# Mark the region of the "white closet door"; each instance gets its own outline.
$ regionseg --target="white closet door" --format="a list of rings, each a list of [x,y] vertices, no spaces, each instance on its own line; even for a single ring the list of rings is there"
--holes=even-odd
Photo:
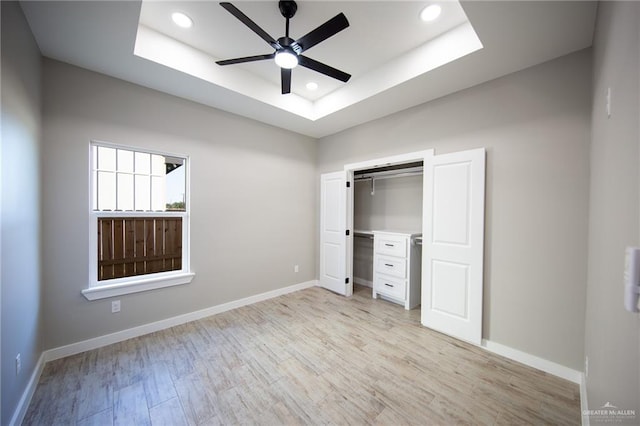
[[[345,282],[347,277],[346,259],[347,253],[346,218],[347,197],[346,186],[346,171],[340,171],[321,175],[320,255],[320,286],[343,295],[347,295],[348,284]]]
[[[424,173],[422,296],[421,321],[423,325],[452,336],[479,345],[482,337],[484,215],[485,171],[485,150],[483,148],[425,158]]]

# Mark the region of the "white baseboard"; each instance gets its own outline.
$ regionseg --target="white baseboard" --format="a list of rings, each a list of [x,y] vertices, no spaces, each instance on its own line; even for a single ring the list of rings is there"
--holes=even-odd
[[[570,381],[577,384],[581,383],[582,372],[570,368],[556,363],[504,345],[483,339],[481,347],[489,351],[526,365]]]
[[[582,426],[590,426],[590,419],[589,415],[583,414],[588,412],[588,403],[586,382],[586,378],[585,373],[581,374],[580,389],[580,396],[581,412]]]
[[[46,361],[44,351],[40,356],[36,365],[30,377],[28,384],[21,397],[9,423],[10,426],[16,426],[21,425],[23,421],[32,398],[34,394]]]
[[[56,348],[45,351],[44,356],[46,362],[62,358],[90,350],[96,349],[104,346],[165,329],[234,309],[266,300],[297,291],[312,287],[318,284],[317,279],[305,282],[252,296],[181,315],[109,334]]]
[[[363,279],[358,277],[354,277],[354,283],[357,284],[365,286],[371,288],[373,288],[373,282],[368,280]]]

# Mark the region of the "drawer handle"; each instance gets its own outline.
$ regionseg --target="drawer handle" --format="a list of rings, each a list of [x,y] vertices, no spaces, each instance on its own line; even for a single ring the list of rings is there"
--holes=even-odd
[[[394,267],[394,265],[392,264],[385,263],[385,266],[390,267]]]
[[[392,287],[394,287],[394,285],[386,283],[385,282],[385,286]]]
[[[394,247],[394,244],[391,244],[385,243],[385,246],[392,247]]]

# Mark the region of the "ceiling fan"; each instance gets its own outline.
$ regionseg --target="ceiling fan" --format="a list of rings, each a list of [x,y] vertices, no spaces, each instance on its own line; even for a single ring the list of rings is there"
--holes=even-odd
[[[217,61],[217,65],[227,65],[257,61],[274,59],[276,64],[281,68],[281,86],[282,94],[290,94],[291,86],[291,69],[299,65],[344,82],[348,81],[351,75],[301,54],[321,42],[329,38],[348,27],[349,23],[345,15],[341,13],[300,38],[295,40],[289,37],[289,21],[295,14],[297,10],[297,5],[295,1],[279,1],[279,9],[286,22],[285,36],[276,40],[231,3],[221,1],[220,5],[248,27],[275,49],[274,53]]]

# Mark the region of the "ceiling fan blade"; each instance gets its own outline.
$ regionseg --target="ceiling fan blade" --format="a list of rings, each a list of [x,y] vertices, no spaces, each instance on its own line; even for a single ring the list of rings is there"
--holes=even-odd
[[[234,16],[243,23],[264,40],[268,43],[275,49],[279,49],[280,47],[276,40],[254,22],[241,11],[236,7],[232,4],[227,2],[221,2],[220,5]]]
[[[281,68],[281,82],[282,94],[286,94],[290,93],[291,85],[291,69],[289,69]]]
[[[272,59],[275,57],[275,53],[271,53],[273,54],[258,55],[246,57],[237,58],[225,60],[215,61],[219,65],[228,65],[256,61]]]
[[[342,12],[318,27],[295,41],[295,43],[301,47],[301,52],[304,52],[317,44],[329,38],[348,27],[349,23],[346,17]]]
[[[303,55],[298,55],[299,65],[302,66],[339,80],[343,82],[347,82],[350,79],[351,75],[332,67],[307,57]]]

